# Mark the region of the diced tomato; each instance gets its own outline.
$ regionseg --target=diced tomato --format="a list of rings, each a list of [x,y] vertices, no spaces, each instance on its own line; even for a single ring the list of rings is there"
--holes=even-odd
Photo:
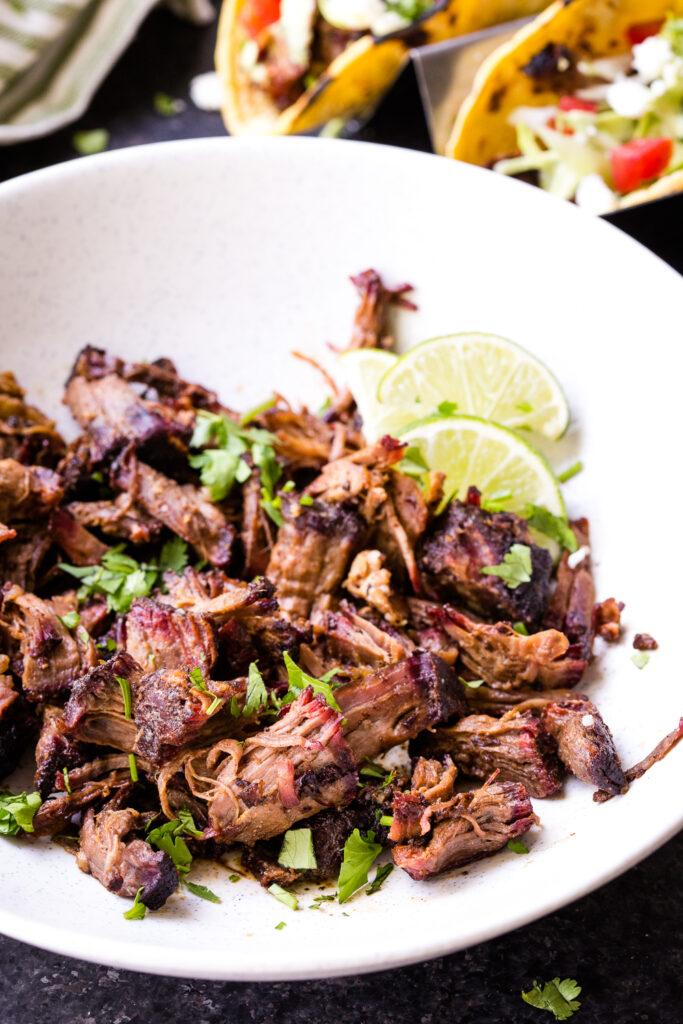
[[[633,46],[640,44],[648,37],[658,34],[664,22],[664,19],[655,20],[631,25],[626,32],[629,43]]]
[[[565,126],[561,128],[558,127],[555,117],[550,117],[546,123],[548,127],[555,131],[560,131],[566,135],[574,135],[574,130],[568,126]]]
[[[563,111],[569,111],[578,110],[587,112],[596,113],[598,108],[596,103],[592,101],[572,96],[566,95],[560,98],[558,105],[559,109]]]
[[[240,21],[250,38],[257,38],[265,28],[278,21],[280,17],[280,8],[281,0],[247,0],[240,15]]]
[[[671,159],[673,151],[673,140],[669,138],[638,138],[617,147],[610,152],[610,158],[615,188],[622,193],[630,192],[663,173],[666,169]]]

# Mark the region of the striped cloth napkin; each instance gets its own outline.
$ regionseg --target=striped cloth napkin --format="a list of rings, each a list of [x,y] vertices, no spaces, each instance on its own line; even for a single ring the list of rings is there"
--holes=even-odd
[[[18,142],[50,133],[78,118],[85,110],[95,90],[132,39],[146,15],[161,0],[0,0],[0,145]],[[166,0],[170,7],[179,15],[200,23],[206,23],[216,15],[210,0]]]

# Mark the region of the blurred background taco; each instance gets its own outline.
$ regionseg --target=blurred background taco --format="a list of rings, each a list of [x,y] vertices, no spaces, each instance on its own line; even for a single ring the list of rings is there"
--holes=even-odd
[[[531,181],[598,214],[683,190],[683,0],[559,0],[492,54],[480,68],[469,96],[458,112],[446,155]]]
[[[224,0],[218,31],[216,61],[225,96],[224,119],[231,134],[285,134],[310,131],[336,118],[348,119],[371,111],[399,73],[412,47],[440,41],[500,22],[536,13],[548,5],[548,0]]]

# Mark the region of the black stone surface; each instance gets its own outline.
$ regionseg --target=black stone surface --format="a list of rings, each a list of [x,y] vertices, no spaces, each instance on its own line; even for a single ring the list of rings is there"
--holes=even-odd
[[[55,955],[0,937],[0,1024],[271,1024],[503,1024],[553,1020],[550,1015],[524,1005],[519,994],[537,978],[574,977],[582,987],[582,1007],[575,1019],[586,1024],[677,1024],[683,1020],[683,938],[680,891],[683,874],[683,836],[677,837],[643,863],[601,890],[544,919],[489,943],[428,963],[379,974],[327,981],[254,985],[188,981],[118,971]],[[183,114],[164,119],[153,111],[153,96],[158,90],[185,99],[191,77],[211,68],[215,26],[192,28],[159,9],[145,22],[136,40],[99,91],[88,113],[74,126],[44,140],[0,150],[0,180],[74,157],[71,138],[75,130],[105,127],[111,132],[110,148],[170,139],[224,134],[219,115],[195,110],[190,103]],[[409,72],[373,119],[356,133],[358,138],[427,150],[429,142],[413,81]],[[683,254],[680,242],[681,202],[651,204],[627,217],[617,215],[611,219],[683,270]]]

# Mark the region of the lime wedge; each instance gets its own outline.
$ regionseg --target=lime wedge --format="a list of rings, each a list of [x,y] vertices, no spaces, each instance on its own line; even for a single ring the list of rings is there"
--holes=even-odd
[[[339,359],[339,365],[348,388],[352,393],[362,420],[364,436],[370,444],[385,434],[394,434],[400,429],[417,418],[417,413],[392,406],[383,406],[377,399],[377,391],[380,381],[399,359],[395,354],[382,350],[373,348],[353,350],[342,354]]]
[[[510,428],[527,428],[555,440],[565,432],[569,422],[569,411],[566,399],[556,379],[542,363],[519,345],[498,336],[479,333],[464,333],[432,339],[414,347],[388,368],[380,382],[377,397],[382,406],[413,410],[417,401],[423,415],[436,411],[443,401],[455,403],[459,413],[482,417]]]
[[[566,517],[566,511],[557,480],[543,456],[526,441],[509,429],[476,417],[457,414],[449,417],[437,416],[428,418],[399,432],[400,440],[419,448],[429,468],[445,473],[444,493],[464,499],[469,486],[476,486],[481,491],[483,504],[496,503],[508,510],[522,512],[527,502],[539,505],[556,515]]]

